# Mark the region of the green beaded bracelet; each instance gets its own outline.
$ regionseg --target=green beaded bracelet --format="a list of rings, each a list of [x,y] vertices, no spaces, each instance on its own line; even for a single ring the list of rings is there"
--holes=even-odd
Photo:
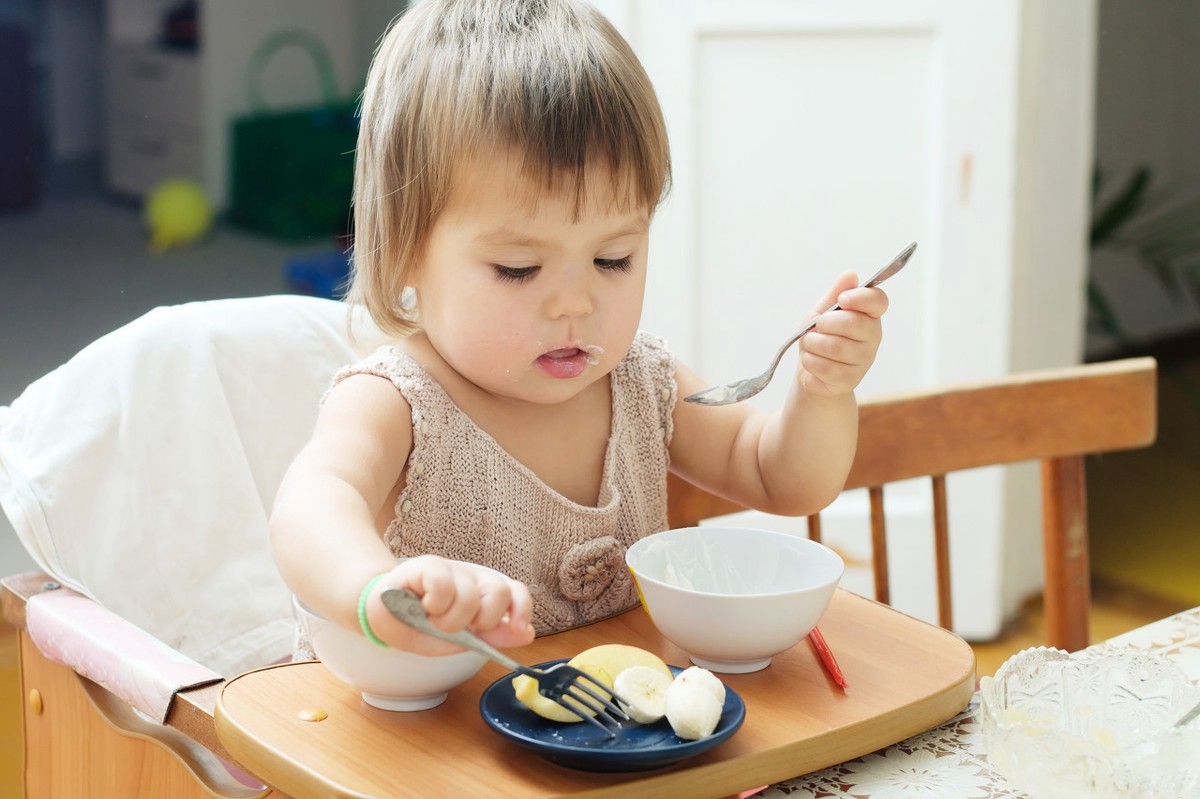
[[[377,646],[386,648],[389,646],[373,632],[367,619],[366,604],[371,593],[377,584],[387,574],[386,572],[377,575],[367,582],[360,595],[357,609],[360,626],[365,637]]]

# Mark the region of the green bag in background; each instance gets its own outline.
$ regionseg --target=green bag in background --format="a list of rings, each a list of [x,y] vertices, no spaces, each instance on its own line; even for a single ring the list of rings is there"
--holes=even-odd
[[[227,219],[237,226],[277,238],[291,240],[344,236],[349,231],[354,159],[358,128],[355,101],[339,100],[333,64],[323,43],[315,36],[298,28],[274,33],[263,41],[251,58],[247,70],[247,93],[252,113],[232,121],[230,154],[231,174]],[[300,46],[312,56],[324,103],[318,106],[292,110],[269,110],[259,86],[265,66],[277,51],[288,45]]]

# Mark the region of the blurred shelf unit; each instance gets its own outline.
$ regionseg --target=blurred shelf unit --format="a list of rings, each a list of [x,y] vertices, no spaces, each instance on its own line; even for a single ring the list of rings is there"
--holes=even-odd
[[[106,187],[114,193],[138,199],[159,181],[173,176],[199,181],[219,210],[227,202],[229,133],[231,120],[251,112],[247,95],[248,68],[253,53],[269,35],[284,28],[302,28],[320,39],[331,56],[340,90],[348,94],[356,78],[356,4],[321,0],[198,0],[195,5],[196,46],[190,49],[163,45],[164,21],[181,4],[176,0],[106,0],[104,55],[106,113],[104,146]],[[319,84],[311,63],[305,63],[303,52],[281,52],[261,75],[260,90],[274,108],[297,107],[321,102]]]
[[[116,193],[135,197],[143,195],[158,181],[167,177],[182,177],[204,182],[200,96],[200,66],[197,54],[163,49],[151,44],[114,42],[107,47],[105,55],[106,99],[105,171],[108,187]]]

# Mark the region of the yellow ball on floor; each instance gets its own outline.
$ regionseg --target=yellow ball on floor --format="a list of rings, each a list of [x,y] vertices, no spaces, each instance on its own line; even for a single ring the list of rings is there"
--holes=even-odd
[[[211,205],[204,191],[194,180],[178,178],[164,180],[154,186],[146,196],[144,208],[144,220],[149,232],[151,249],[156,252],[163,252],[171,248],[192,243],[201,238],[212,224],[213,214]]]

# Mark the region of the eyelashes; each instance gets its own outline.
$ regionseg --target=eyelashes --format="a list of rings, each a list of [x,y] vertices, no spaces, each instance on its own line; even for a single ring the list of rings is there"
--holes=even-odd
[[[510,267],[498,264],[492,264],[497,278],[502,282],[511,283],[521,283],[533,277],[540,267]]]
[[[632,263],[631,256],[627,256],[617,259],[594,259],[594,265],[598,268],[605,271],[610,271],[622,273],[627,272],[631,269]]]
[[[521,283],[530,279],[540,270],[540,266],[518,267],[511,267],[500,264],[491,264],[499,281],[509,283]],[[616,259],[598,258],[593,261],[596,268],[604,272],[625,273],[631,270],[632,264],[631,255]]]

